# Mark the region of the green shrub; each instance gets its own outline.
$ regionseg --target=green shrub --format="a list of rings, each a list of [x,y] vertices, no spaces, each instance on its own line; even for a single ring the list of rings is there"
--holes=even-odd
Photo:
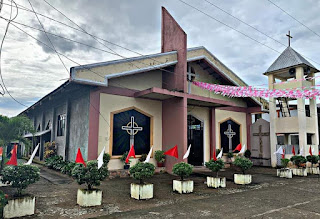
[[[142,154],[140,158],[139,157],[139,162],[144,162],[146,160],[147,156],[147,154]]]
[[[63,158],[64,157],[56,155],[54,156],[53,156],[49,158],[45,159],[45,166],[49,168],[50,169],[62,168],[59,166],[64,163]]]
[[[231,159],[232,157],[233,159],[233,152],[228,152],[227,155],[227,157]]]
[[[244,154],[244,155],[246,158],[250,158],[251,156],[251,151],[248,149],[247,149]]]
[[[318,156],[312,155],[313,156],[309,155],[306,157],[306,158],[308,162],[311,162],[313,164],[317,164],[319,160]]]
[[[234,162],[234,165],[240,168],[243,174],[245,174],[245,171],[249,169],[253,166],[253,162],[248,159],[249,158],[241,157],[237,157]]]
[[[206,161],[205,166],[213,172],[216,172],[216,177],[218,177],[218,173],[223,167],[224,169],[224,163],[222,159],[217,159],[215,162],[214,159],[210,159],[212,160],[209,160],[209,162],[207,162]]]
[[[282,159],[281,160],[281,165],[285,168],[287,168],[288,164],[290,160],[286,158]]]
[[[155,158],[158,163],[164,163],[165,162],[165,158],[164,151],[160,150],[156,150],[158,151],[155,151]]]
[[[126,152],[121,156],[120,160],[125,164],[127,164],[125,162],[129,152],[128,151]],[[131,162],[129,158],[128,164]]]
[[[187,177],[191,174],[193,170],[193,166],[184,162],[182,162],[175,164],[173,167],[172,172],[177,175],[180,176],[181,180],[182,180],[186,177]]]
[[[94,186],[98,186],[100,185],[100,181],[104,180],[108,175],[108,171],[107,167],[102,167],[98,170],[98,164],[96,160],[92,160],[87,162],[87,166],[86,167],[82,164],[76,164],[72,171],[72,177],[76,180],[79,185],[86,184],[88,190],[92,190]]]
[[[11,187],[16,188],[17,190],[17,195],[20,196],[22,195],[22,190],[27,188],[28,186],[29,185],[34,183],[40,179],[40,171],[38,167],[31,165],[19,165],[17,166],[8,166],[3,169],[2,174],[3,175],[2,182],[8,184],[12,183]]]
[[[68,162],[70,161],[66,162],[65,164],[61,169],[61,173],[66,174],[70,176],[72,175],[72,171],[76,164],[75,162]]]
[[[110,154],[109,153],[105,153],[103,156],[103,166],[106,167],[107,167],[109,162],[111,158]]]
[[[130,175],[132,177],[137,180],[139,180],[139,183],[142,184],[144,179],[152,177],[154,175],[155,167],[153,164],[149,163],[143,163],[139,162],[133,166],[129,169]]]
[[[3,210],[6,204],[8,204],[8,195],[6,194],[1,190],[0,191],[0,216],[2,219],[3,215]]]
[[[304,165],[307,161],[308,160],[304,157],[300,155],[294,155],[296,156],[292,156],[290,159],[293,163],[299,167],[303,166],[303,163]]]

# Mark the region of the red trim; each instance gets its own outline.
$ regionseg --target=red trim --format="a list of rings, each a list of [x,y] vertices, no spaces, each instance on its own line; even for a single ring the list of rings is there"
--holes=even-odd
[[[247,136],[247,149],[251,150],[251,129],[252,121],[252,117],[250,113],[247,113],[246,116],[246,120]]]
[[[96,91],[91,91],[90,94],[89,118],[89,126],[88,147],[88,151],[87,160],[93,160],[97,159],[98,153],[98,142],[99,122],[99,118],[100,112],[99,114],[100,106],[100,91],[98,90]]]
[[[242,112],[246,113],[247,112],[247,108],[239,107],[217,107],[216,109],[229,111],[238,112]]]
[[[213,151],[216,150],[216,134],[215,117],[215,108],[211,108],[210,111],[210,160],[212,155],[213,155]]]

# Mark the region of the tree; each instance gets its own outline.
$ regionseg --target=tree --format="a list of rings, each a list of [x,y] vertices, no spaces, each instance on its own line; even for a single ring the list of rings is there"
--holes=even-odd
[[[28,139],[24,138],[23,136],[25,132],[29,132],[33,133],[35,132],[31,121],[28,117],[24,116],[18,116],[10,118],[0,115],[0,146],[4,147],[10,144],[11,141],[18,141],[24,143],[27,149],[31,148],[32,142]],[[2,158],[3,158],[1,162],[1,167],[3,167],[3,162],[5,154],[6,153],[3,153]]]

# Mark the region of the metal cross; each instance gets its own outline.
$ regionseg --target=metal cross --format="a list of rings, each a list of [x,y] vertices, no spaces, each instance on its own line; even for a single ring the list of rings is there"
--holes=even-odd
[[[192,74],[191,67],[192,66],[188,65],[187,75],[188,87],[188,93],[191,93],[191,87],[192,81],[192,77],[196,77],[196,75],[197,74],[193,73]]]
[[[263,147],[262,140],[262,136],[269,136],[269,132],[267,132],[263,133],[262,130],[262,125],[259,125],[259,133],[253,133],[253,136],[259,136],[259,142],[260,150],[259,157],[263,157]]]
[[[290,48],[290,39],[293,38],[290,34],[290,31],[288,31],[288,34],[286,35],[288,38],[288,42]]]
[[[234,133],[231,127],[231,124],[228,124],[228,129],[223,133],[228,137],[229,141],[229,152],[232,152],[232,139],[234,135],[236,135],[235,131]]]
[[[131,120],[126,126],[122,126],[122,130],[128,131],[127,132],[130,136],[130,146],[133,145],[134,145],[134,135],[135,135],[139,132],[137,131],[142,131],[143,129],[143,128],[138,126],[138,125],[134,120],[134,116],[131,116]]]

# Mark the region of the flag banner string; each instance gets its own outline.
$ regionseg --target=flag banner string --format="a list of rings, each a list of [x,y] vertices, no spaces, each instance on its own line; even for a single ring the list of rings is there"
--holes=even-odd
[[[272,90],[261,88],[254,88],[250,86],[246,87],[242,87],[223,85],[213,84],[202,82],[194,81],[193,84],[198,87],[202,89],[208,90],[221,95],[231,97],[258,97],[267,98],[272,97],[276,98],[280,97],[284,97],[296,99],[316,99],[320,94],[320,89],[305,89],[307,90],[299,89],[272,89]]]

